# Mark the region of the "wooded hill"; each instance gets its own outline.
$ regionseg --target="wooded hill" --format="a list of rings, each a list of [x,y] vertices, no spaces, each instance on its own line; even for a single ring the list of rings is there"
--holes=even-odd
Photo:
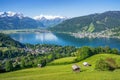
[[[0,47],[17,47],[21,48],[24,47],[24,44],[23,44],[19,42],[14,40],[7,35],[6,35],[2,33],[0,33]]]
[[[98,32],[103,31],[109,29],[113,29],[120,28],[120,11],[107,11],[109,12],[99,13],[94,14],[78,17],[77,17],[70,19],[66,20],[50,29],[50,30],[54,31],[65,32]]]

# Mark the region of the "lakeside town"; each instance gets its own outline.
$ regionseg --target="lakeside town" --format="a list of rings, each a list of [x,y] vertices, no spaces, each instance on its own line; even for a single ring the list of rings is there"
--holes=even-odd
[[[74,33],[70,33],[71,35],[77,38],[116,38],[120,39],[119,32],[114,32],[111,30],[106,30],[104,31],[91,33],[89,32],[82,32]]]

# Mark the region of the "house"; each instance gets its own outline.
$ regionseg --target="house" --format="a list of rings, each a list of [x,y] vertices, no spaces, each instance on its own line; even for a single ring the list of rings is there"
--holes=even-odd
[[[72,69],[73,71],[80,72],[80,67],[78,65],[74,64],[73,66],[72,64]]]
[[[38,68],[39,66],[41,69],[42,65],[43,64],[38,64]]]
[[[83,62],[83,65],[86,66],[90,66],[92,65],[87,62]]]

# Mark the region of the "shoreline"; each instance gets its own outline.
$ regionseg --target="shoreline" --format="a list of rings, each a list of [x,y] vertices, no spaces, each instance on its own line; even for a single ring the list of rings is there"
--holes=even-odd
[[[120,36],[114,36],[110,35],[112,34],[108,35],[101,33],[71,33],[70,35],[75,37],[78,38],[115,38],[120,39]]]
[[[15,33],[26,32],[51,32],[49,30],[43,29],[15,29],[13,30],[0,30],[0,33],[9,34]]]
[[[115,38],[120,39],[120,36],[116,36],[112,35],[115,33],[111,33],[107,34],[109,33],[105,34],[104,30],[103,32],[90,33],[86,32],[81,32],[75,33],[71,32],[54,32],[56,33],[68,34],[76,38]],[[48,32],[55,33],[53,32],[55,31],[51,31],[44,29],[16,29],[14,30],[0,30],[0,33],[9,34],[19,33],[26,32],[38,32],[43,33],[44,32]]]

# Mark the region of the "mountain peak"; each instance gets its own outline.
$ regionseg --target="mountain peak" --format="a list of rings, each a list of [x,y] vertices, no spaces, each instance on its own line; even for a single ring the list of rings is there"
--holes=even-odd
[[[21,18],[24,17],[22,13],[18,13],[10,11],[6,12],[0,12],[0,17],[17,17]]]
[[[41,15],[33,17],[34,19],[39,20],[43,19],[52,20],[59,18],[60,19],[66,19],[68,17],[58,16],[46,15]]]

